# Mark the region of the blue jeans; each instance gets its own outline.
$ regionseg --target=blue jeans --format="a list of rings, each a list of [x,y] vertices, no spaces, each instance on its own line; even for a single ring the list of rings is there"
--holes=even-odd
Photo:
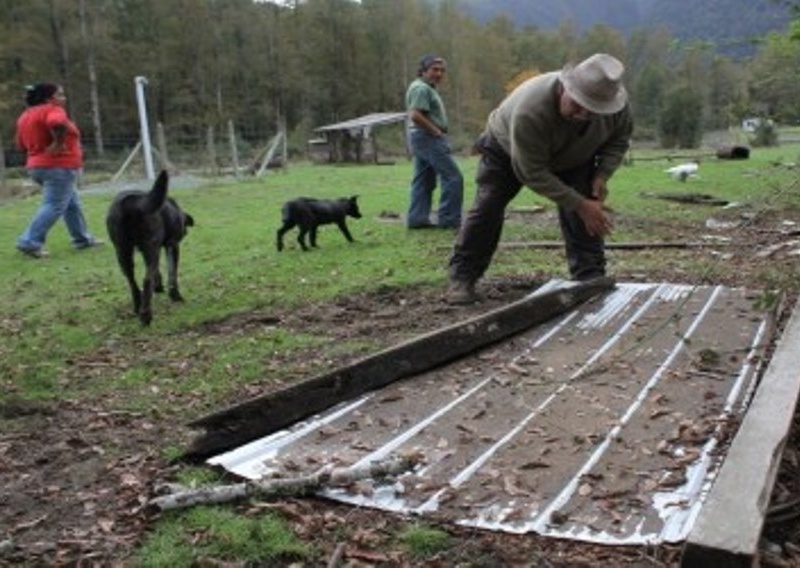
[[[82,211],[78,194],[76,190],[76,183],[79,170],[64,168],[30,168],[29,175],[42,189],[42,202],[26,230],[17,238],[17,248],[32,251],[40,250],[44,245],[48,232],[58,219],[63,216],[74,247],[79,249],[89,246],[94,242],[94,238],[88,231],[86,222]]]
[[[414,171],[410,193],[410,202],[407,218],[408,227],[416,227],[429,225],[432,205],[432,194],[435,189],[438,175],[441,183],[441,192],[438,211],[438,226],[443,227],[457,227],[461,225],[463,197],[463,175],[451,155],[449,144],[445,137],[435,137],[420,129],[411,129],[408,135],[409,145],[413,154]]]

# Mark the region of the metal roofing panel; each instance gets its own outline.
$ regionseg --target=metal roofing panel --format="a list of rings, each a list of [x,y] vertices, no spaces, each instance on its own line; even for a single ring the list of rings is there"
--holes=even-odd
[[[323,132],[341,130],[361,129],[362,128],[394,123],[404,121],[406,117],[406,112],[385,112],[381,113],[375,113],[364,115],[360,117],[346,121],[320,127],[315,129],[315,132]]]
[[[560,317],[454,363],[393,384],[332,409],[316,417],[208,460],[248,479],[312,473],[325,464],[360,465],[411,451],[425,456],[421,466],[391,483],[323,491],[322,495],[343,502],[420,515],[432,515],[461,524],[516,533],[527,532],[610,544],[638,544],[681,541],[688,533],[755,387],[759,362],[772,332],[771,315],[754,307],[756,293],[726,287],[628,283]],[[562,285],[555,280],[535,293]]]

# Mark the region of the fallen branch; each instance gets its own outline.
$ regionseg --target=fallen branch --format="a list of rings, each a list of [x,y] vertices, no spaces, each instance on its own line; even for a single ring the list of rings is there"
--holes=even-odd
[[[341,487],[350,485],[359,480],[373,478],[381,478],[398,474],[411,469],[421,461],[421,457],[416,454],[383,461],[378,461],[359,466],[343,467],[326,466],[316,473],[293,478],[265,479],[221,486],[211,486],[194,489],[185,489],[151,499],[148,505],[160,511],[164,511],[190,507],[200,504],[220,504],[255,496],[276,496],[285,495],[298,496],[310,494],[324,487]]]
[[[785,503],[779,504],[773,506],[768,509],[766,514],[768,521],[772,518],[778,517],[779,516],[787,511],[795,510],[800,511],[800,499],[797,498]]]
[[[714,243],[698,241],[677,241],[673,242],[625,242],[613,243],[605,242],[605,249],[631,250],[638,249],[673,248],[685,249],[726,246],[728,243],[715,242]],[[532,241],[528,242],[510,242],[500,243],[499,247],[505,249],[538,248],[547,249],[561,249],[565,247],[563,241]]]
[[[647,192],[643,192],[641,197],[651,198],[655,198],[674,201],[682,203],[707,205],[724,206],[730,203],[728,200],[717,198],[711,195],[695,193],[668,193],[656,194]]]
[[[336,548],[334,552],[327,565],[327,568],[338,568],[344,555],[345,549],[345,543],[339,543]]]
[[[683,154],[669,154],[653,156],[635,157],[631,156],[631,161],[666,161],[670,162],[673,160],[693,160],[697,161],[701,158],[706,157],[716,157],[716,153],[706,152],[701,153]]]

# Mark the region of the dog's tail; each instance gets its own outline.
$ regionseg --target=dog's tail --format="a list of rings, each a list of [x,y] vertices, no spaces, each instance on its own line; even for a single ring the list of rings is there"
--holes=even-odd
[[[162,170],[155,182],[152,188],[148,193],[146,198],[143,203],[143,209],[145,213],[150,214],[154,213],[162,207],[166,199],[168,186],[168,174],[166,170]]]

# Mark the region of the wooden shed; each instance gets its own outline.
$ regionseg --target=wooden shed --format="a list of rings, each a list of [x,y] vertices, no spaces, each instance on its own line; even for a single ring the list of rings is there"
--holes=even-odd
[[[371,162],[376,164],[379,160],[379,149],[373,129],[381,126],[405,122],[407,116],[405,112],[383,112],[369,114],[346,121],[319,127],[314,130],[320,136],[308,142],[309,157],[314,161],[336,163],[350,162],[355,163]]]

